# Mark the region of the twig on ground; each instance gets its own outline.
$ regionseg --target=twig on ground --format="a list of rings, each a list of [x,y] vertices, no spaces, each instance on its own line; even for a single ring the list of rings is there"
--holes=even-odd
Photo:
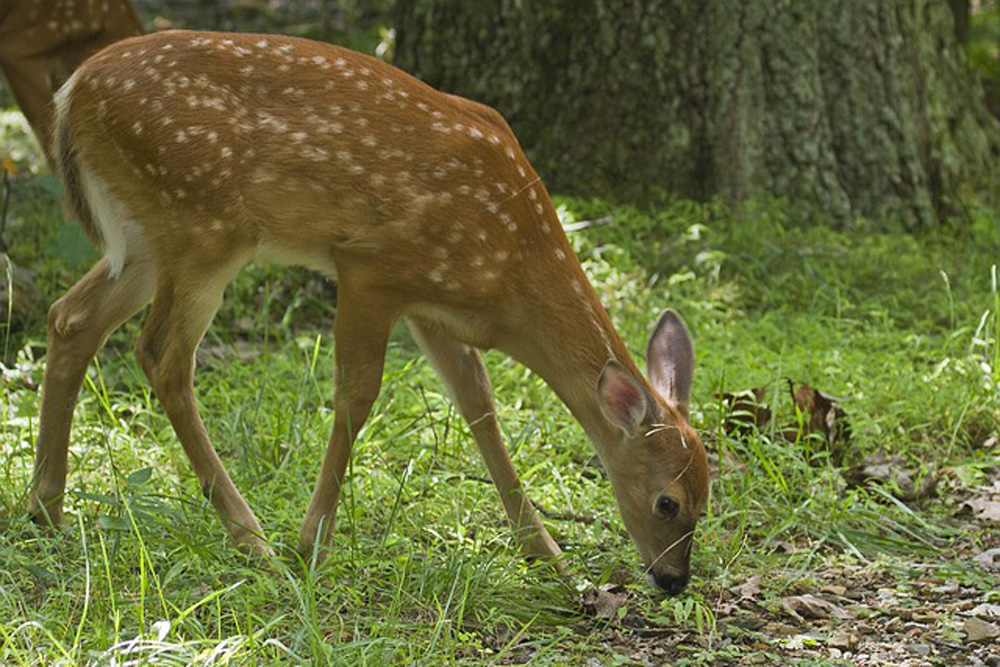
[[[614,223],[614,218],[611,216],[605,216],[597,219],[580,221],[563,225],[563,227],[566,232],[572,232],[594,226],[599,226]]]

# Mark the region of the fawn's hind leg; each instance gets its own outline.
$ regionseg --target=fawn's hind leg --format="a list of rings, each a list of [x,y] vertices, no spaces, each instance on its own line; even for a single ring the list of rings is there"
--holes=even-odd
[[[60,299],[51,306],[48,316],[46,366],[43,379],[40,424],[35,446],[35,463],[32,490],[29,497],[29,512],[35,522],[59,525],[62,520],[62,503],[66,480],[69,439],[74,407],[88,365],[111,332],[149,302],[154,290],[154,273],[150,262],[140,258],[126,263],[118,277],[110,276],[108,260],[102,259]]]
[[[208,436],[198,409],[194,392],[194,374],[196,349],[222,301],[225,286],[244,264],[240,260],[220,267],[207,258],[191,257],[178,263],[162,267],[158,274],[153,303],[136,346],[136,353],[141,366],[166,413],[199,481],[203,493],[211,502],[239,548],[263,554],[271,553],[257,519],[226,471]]]

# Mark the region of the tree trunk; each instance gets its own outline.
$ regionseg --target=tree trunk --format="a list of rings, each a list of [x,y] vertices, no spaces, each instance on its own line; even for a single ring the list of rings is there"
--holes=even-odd
[[[952,9],[944,0],[843,0],[809,3],[786,0],[556,0],[531,4],[520,0],[397,0],[397,63],[435,86],[497,107],[508,119],[545,181],[556,191],[640,199],[661,190],[700,200],[720,195],[737,202],[760,194],[780,196],[845,221],[860,216],[896,218],[911,228],[932,224],[953,211],[959,196],[991,184],[1000,140],[1000,130],[983,105],[981,90],[956,43]]]

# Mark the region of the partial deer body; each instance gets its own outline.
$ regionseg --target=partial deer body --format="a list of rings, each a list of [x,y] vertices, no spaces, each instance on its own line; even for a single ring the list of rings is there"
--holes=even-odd
[[[60,520],[72,409],[87,365],[111,330],[152,301],[135,351],[206,493],[239,546],[269,551],[258,521],[225,471],[202,425],[193,394],[194,353],[233,276],[249,262],[262,260],[305,265],[337,279],[335,423],[299,539],[303,555],[327,549],[352,444],[380,390],[386,344],[394,322],[403,317],[438,372],[473,434],[525,551],[557,561],[560,553],[524,492],[503,444],[486,370],[475,348],[500,348],[536,371],[566,403],[595,444],[614,489],[622,516],[654,581],[674,593],[687,582],[691,533],[707,498],[707,462],[704,448],[686,421],[694,353],[685,326],[671,310],[663,314],[649,346],[652,385],[641,376],[584,275],[544,188],[501,116],[483,105],[439,92],[381,61],[330,45],[278,36],[166,32],[117,43],[83,64],[57,97],[58,163],[84,229],[105,251],[105,257],[50,310],[46,369],[31,511],[39,519]]]
[[[140,34],[142,30],[128,0],[0,0],[0,68],[7,80],[18,104],[47,155],[51,160],[52,98],[56,81],[62,82],[88,57],[108,45],[125,38]]]

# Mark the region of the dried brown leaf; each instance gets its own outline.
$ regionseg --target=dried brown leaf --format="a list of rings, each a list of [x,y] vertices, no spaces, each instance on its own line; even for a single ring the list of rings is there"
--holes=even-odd
[[[986,619],[1000,619],[1000,605],[989,603],[982,603],[969,610],[969,613],[974,616]]]
[[[962,506],[972,513],[974,519],[980,522],[989,524],[1000,525],[1000,501],[990,499],[983,497],[976,497],[965,501]]]
[[[857,487],[875,482],[884,483],[894,483],[893,495],[904,501],[913,501],[933,495],[938,483],[938,475],[928,474],[921,477],[918,472],[907,467],[903,457],[887,457],[883,451],[867,458],[862,464],[851,467],[842,474],[849,487]]]
[[[977,489],[975,495],[965,500],[959,508],[959,513],[971,513],[973,518],[978,522],[994,525],[1000,525],[1000,479],[992,481],[990,485]]]
[[[760,577],[756,575],[751,577],[739,585],[731,587],[729,591],[735,594],[740,601],[745,600],[756,600],[761,591],[760,582]]]
[[[994,640],[1000,636],[1000,627],[992,623],[987,622],[974,617],[964,619],[962,629],[966,634],[968,642],[986,642]]]
[[[839,606],[824,599],[810,594],[786,597],[781,600],[781,607],[790,615],[800,621],[808,619],[825,619],[830,618],[843,619],[850,618],[850,614]]]
[[[849,445],[852,431],[844,410],[836,404],[848,399],[832,396],[808,385],[800,384],[797,390],[795,381],[786,378],[794,404],[800,412],[809,418],[803,425],[803,436],[820,435],[829,448],[836,464],[842,457],[844,448]]]
[[[859,639],[858,635],[845,629],[839,629],[830,635],[827,641],[827,646],[844,650],[852,648],[858,643]]]
[[[622,587],[615,584],[605,584],[597,588],[591,588],[584,593],[583,604],[585,612],[601,619],[614,619],[618,617],[619,609],[623,607],[627,599],[627,595]]]
[[[746,435],[756,430],[761,430],[769,424],[772,416],[771,409],[763,402],[767,392],[765,387],[758,387],[750,389],[723,394],[723,401],[729,410],[723,421],[725,432],[729,435]]]
[[[986,571],[1000,572],[1000,548],[993,548],[983,552],[975,557],[976,562],[980,564]]]

